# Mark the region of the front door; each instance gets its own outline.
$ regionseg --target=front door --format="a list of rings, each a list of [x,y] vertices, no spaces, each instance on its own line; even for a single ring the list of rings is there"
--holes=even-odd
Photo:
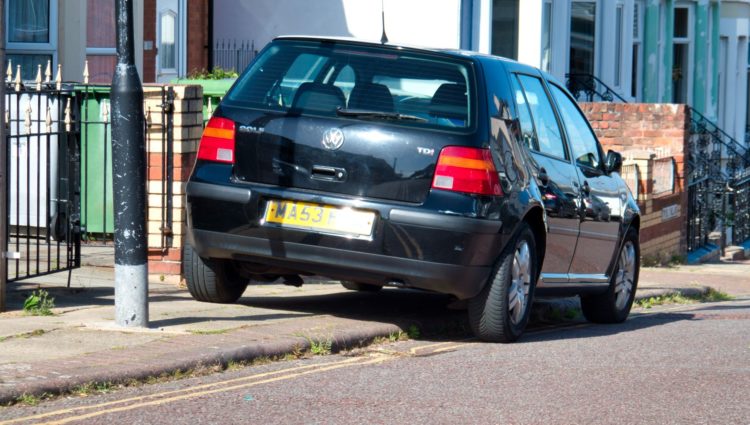
[[[185,61],[184,52],[186,43],[185,32],[182,16],[186,12],[184,0],[157,0],[156,5],[156,82],[167,83],[179,77],[184,77]]]

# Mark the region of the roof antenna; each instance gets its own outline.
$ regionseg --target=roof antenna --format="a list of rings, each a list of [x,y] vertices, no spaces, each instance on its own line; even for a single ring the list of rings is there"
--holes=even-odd
[[[381,5],[382,23],[382,27],[381,44],[385,44],[389,42],[387,35],[386,36],[385,26],[384,7],[383,0],[381,0]]]

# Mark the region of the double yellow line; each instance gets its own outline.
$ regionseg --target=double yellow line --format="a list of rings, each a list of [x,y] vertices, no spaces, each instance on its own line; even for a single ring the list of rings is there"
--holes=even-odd
[[[379,352],[372,355],[328,362],[294,367],[211,383],[204,384],[184,389],[174,390],[118,400],[87,406],[68,408],[4,421],[0,421],[0,425],[7,425],[20,423],[41,421],[51,424],[65,424],[78,421],[84,421],[94,417],[153,406],[156,406],[218,393],[242,389],[264,384],[282,381],[344,368],[379,364],[399,357],[395,353],[389,354]],[[467,344],[450,342],[443,342],[411,348],[409,355],[420,356],[422,351],[431,350],[430,353],[438,353],[456,349]]]

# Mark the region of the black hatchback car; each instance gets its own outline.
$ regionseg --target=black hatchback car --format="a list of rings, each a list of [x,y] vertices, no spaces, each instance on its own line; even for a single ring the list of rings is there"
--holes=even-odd
[[[622,157],[611,150],[606,157],[588,122],[567,90],[551,77],[533,68],[506,59],[460,51],[428,50],[340,39],[281,37],[269,44],[229,90],[205,128],[194,169],[186,188],[188,240],[184,253],[184,271],[190,293],[199,301],[235,303],[251,280],[302,284],[302,276],[320,275],[339,280],[348,289],[369,291],[391,286],[431,290],[468,300],[470,324],[478,337],[490,341],[512,341],[522,335],[534,295],[580,295],[585,318],[597,322],[622,322],[629,314],[637,284],[639,265],[639,209],[619,174]]]

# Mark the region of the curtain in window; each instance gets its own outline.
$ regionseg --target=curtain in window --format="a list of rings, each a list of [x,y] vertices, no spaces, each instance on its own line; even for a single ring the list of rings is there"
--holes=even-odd
[[[8,0],[8,42],[29,43],[49,43],[49,30],[50,24],[49,20],[50,8],[49,0]]]

